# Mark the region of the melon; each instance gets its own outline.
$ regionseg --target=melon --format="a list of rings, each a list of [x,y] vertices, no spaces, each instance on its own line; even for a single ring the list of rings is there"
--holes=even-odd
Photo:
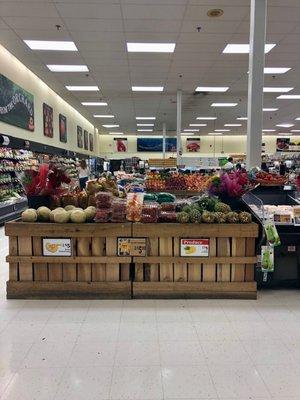
[[[82,210],[72,210],[70,214],[70,218],[71,222],[76,223],[84,223],[86,220],[86,213]]]
[[[56,208],[50,212],[50,221],[53,222],[54,222],[54,214],[58,211],[65,210],[61,207],[57,207],[59,208]]]
[[[57,223],[67,223],[69,220],[69,212],[65,210],[56,210],[58,211],[54,212],[54,222]]]
[[[49,221],[50,217],[51,210],[48,207],[42,206],[37,209],[37,217],[39,221],[45,222]]]
[[[84,208],[84,212],[86,215],[86,221],[88,222],[92,222],[94,220],[96,213],[96,208],[94,206],[90,206],[85,209]]]
[[[67,211],[70,211],[76,208],[74,205],[68,205],[63,208]]]
[[[35,222],[37,219],[37,213],[35,209],[30,208],[21,213],[21,218],[23,222]]]

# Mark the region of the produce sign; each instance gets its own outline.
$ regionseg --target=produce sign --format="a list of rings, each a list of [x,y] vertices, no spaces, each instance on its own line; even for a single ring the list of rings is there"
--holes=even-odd
[[[209,255],[209,239],[180,239],[180,256],[185,257],[208,257]]]
[[[60,141],[64,143],[67,143],[67,120],[65,116],[61,114],[59,114],[59,131]]]
[[[0,121],[31,131],[34,131],[34,99],[33,95],[28,92],[4,76],[5,75],[0,74]]]
[[[126,152],[128,151],[128,147],[127,138],[121,138],[123,139],[118,138],[114,138],[114,147],[116,152]]]
[[[200,152],[200,138],[195,139],[191,138],[187,138],[186,141],[186,151],[189,152]]]
[[[137,141],[137,151],[142,152],[162,152],[163,150],[163,139],[161,138],[138,138]],[[177,139],[175,138],[166,138],[165,144],[165,148],[166,152],[175,152],[177,148]]]
[[[51,138],[53,138],[53,108],[45,103],[43,103],[43,120],[44,136]]]
[[[117,241],[118,256],[139,256],[144,257],[147,255],[146,248],[147,247],[146,238],[118,238]]]
[[[61,238],[43,238],[43,256],[61,256],[68,257],[72,256],[72,246],[71,239]]]

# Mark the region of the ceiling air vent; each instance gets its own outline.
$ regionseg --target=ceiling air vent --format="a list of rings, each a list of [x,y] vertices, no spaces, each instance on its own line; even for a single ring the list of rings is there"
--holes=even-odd
[[[207,14],[208,17],[214,18],[222,16],[224,13],[225,12],[221,9],[212,9],[208,11]]]

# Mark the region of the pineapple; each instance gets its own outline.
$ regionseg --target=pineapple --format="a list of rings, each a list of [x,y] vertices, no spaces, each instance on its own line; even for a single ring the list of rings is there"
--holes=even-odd
[[[190,222],[195,223],[200,223],[202,218],[201,217],[201,212],[195,208],[190,212],[189,217]]]
[[[226,214],[222,212],[215,212],[214,214],[216,224],[217,223],[226,223]]]
[[[202,215],[202,221],[206,223],[214,223],[215,219],[214,213],[206,211],[204,211]]]
[[[234,212],[230,212],[226,214],[226,219],[228,223],[238,223],[239,221],[239,217],[238,213]]]
[[[189,214],[186,212],[182,211],[178,213],[177,212],[176,218],[177,216],[177,221],[181,223],[188,223],[189,221]]]
[[[242,223],[251,223],[252,221],[252,215],[250,213],[246,212],[241,212],[239,215],[239,222]]]
[[[225,203],[221,202],[217,202],[215,206],[215,211],[218,212],[226,213],[231,212],[231,210],[230,206]]]

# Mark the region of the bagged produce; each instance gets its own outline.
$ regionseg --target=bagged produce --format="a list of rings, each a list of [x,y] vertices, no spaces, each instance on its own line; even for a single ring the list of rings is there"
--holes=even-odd
[[[172,211],[161,211],[160,214],[159,218],[160,222],[172,223],[177,221],[177,217],[176,212]]]
[[[174,203],[164,202],[162,203],[161,204],[161,211],[175,211],[176,209],[176,204]]]
[[[101,209],[97,209],[95,216],[94,221],[98,223],[102,223],[109,222],[111,217],[111,209],[107,208],[103,208]]]
[[[111,192],[98,192],[95,196],[96,204],[97,208],[110,208],[112,204],[113,196]]]
[[[119,199],[117,198],[113,200],[111,208],[111,222],[124,222],[126,219],[126,200],[124,199]]]
[[[142,209],[141,222],[150,223],[154,223],[158,221],[159,216],[159,212],[160,208],[158,203],[156,202],[148,202],[143,204]]]
[[[158,203],[165,203],[163,202],[170,203],[175,202],[176,198],[175,196],[169,193],[166,193],[162,192],[157,195],[157,199]]]
[[[84,191],[83,191],[78,194],[78,206],[82,208],[83,209],[87,208],[88,206],[88,197],[86,192]]]
[[[128,193],[127,198],[126,217],[128,221],[137,222],[141,220],[142,209],[144,194],[142,193]]]

